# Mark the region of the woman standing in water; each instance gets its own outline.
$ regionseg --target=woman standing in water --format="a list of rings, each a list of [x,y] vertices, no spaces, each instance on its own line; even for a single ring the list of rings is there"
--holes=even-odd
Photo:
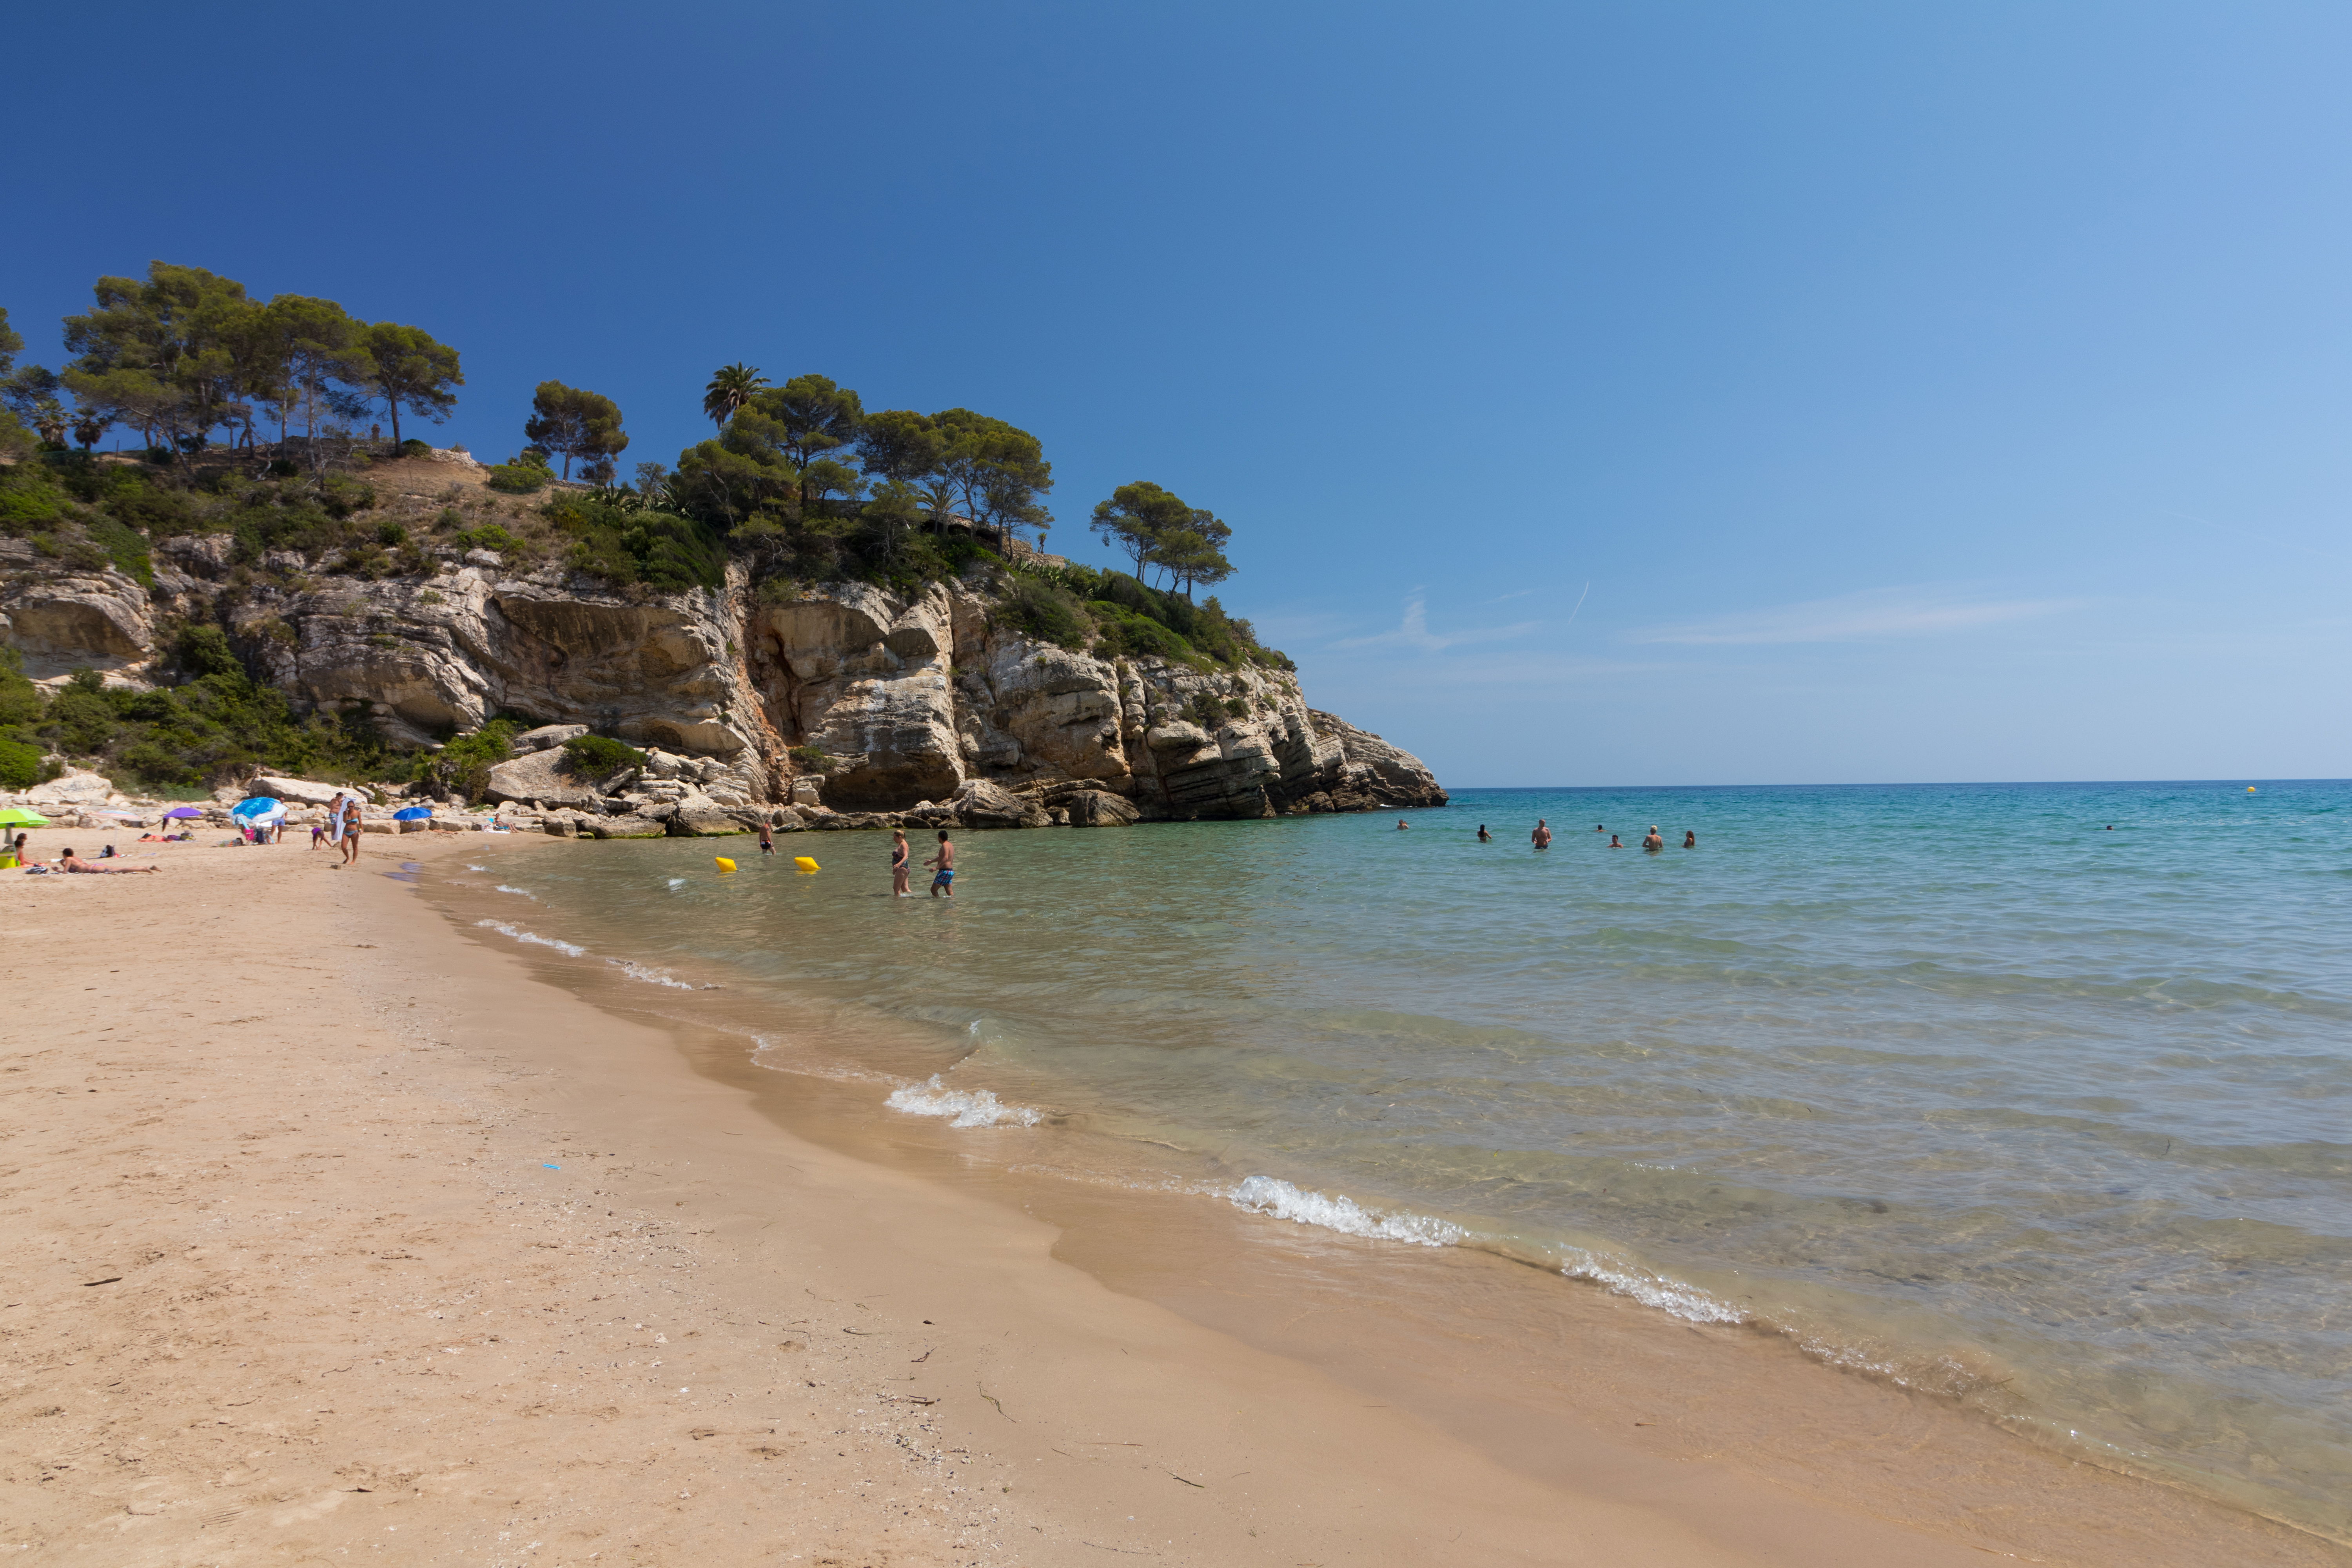
[[[893,895],[898,897],[910,896],[909,879],[909,866],[910,849],[903,828],[894,829],[891,857],[892,888]]]

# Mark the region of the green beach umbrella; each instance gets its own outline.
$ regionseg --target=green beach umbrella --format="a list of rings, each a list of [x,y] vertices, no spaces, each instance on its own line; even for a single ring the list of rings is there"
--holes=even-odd
[[[49,819],[29,810],[22,808],[7,808],[0,811],[0,826],[14,827],[45,827],[50,825]]]

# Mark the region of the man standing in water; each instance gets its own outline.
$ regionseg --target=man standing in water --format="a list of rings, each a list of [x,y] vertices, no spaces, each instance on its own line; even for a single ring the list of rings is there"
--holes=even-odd
[[[1531,840],[1534,847],[1538,849],[1547,848],[1551,841],[1552,835],[1545,819],[1539,819],[1537,826],[1531,835]]]
[[[760,820],[759,837],[761,851],[763,856],[772,856],[774,852],[772,822],[769,814],[763,812]]]
[[[924,866],[936,868],[936,874],[930,889],[930,896],[936,898],[943,893],[951,900],[955,851],[947,830],[942,829],[938,832],[939,850],[936,856],[925,861]]]
[[[1664,847],[1664,842],[1656,825],[1653,825],[1642,843],[1642,847],[1648,851],[1661,851]]]

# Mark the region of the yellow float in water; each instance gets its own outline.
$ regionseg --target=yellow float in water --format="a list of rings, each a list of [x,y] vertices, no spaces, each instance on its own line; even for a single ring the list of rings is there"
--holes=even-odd
[[[721,857],[714,857],[714,862],[718,869],[722,872],[734,872],[737,868],[735,861],[731,858]]]
[[[803,856],[794,858],[794,865],[802,873],[814,873],[820,869],[819,864],[814,858]]]
[[[2246,793],[2257,793],[2256,786],[2246,786]]]

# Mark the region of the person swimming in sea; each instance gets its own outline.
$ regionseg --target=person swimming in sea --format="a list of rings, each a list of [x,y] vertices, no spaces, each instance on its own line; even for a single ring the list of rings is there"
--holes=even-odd
[[[1396,825],[1396,828],[1401,831],[1409,829],[1410,825],[1406,820],[1400,818]]]
[[[1607,847],[1613,848],[1623,847],[1618,835],[1612,834],[1611,837],[1611,841]]]
[[[1476,839],[1481,842],[1491,841],[1492,836],[1486,825],[1482,824],[1477,827]]]
[[[1664,842],[1656,825],[1653,825],[1642,843],[1642,847],[1646,851],[1655,852],[1664,848]]]
[[[1683,847],[1688,848],[1696,847],[1696,831],[1686,830]]]
[[[1548,847],[1553,837],[1545,819],[1540,819],[1531,835],[1531,841],[1535,848],[1543,849]]]

